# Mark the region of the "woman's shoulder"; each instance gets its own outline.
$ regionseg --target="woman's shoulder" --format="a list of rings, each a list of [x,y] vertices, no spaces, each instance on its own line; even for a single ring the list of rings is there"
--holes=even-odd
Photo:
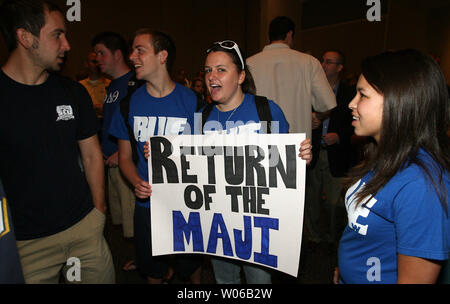
[[[409,163],[402,168],[393,178],[395,182],[404,184],[409,183],[417,185],[429,185],[431,182],[430,177],[436,181],[443,180],[446,187],[449,188],[449,178],[450,180],[449,172],[435,161],[427,151],[420,149],[417,154],[416,161]]]
[[[284,115],[282,110],[280,106],[274,101],[264,96],[261,96],[249,94],[245,94],[245,99],[254,104],[257,106],[256,103],[258,102],[262,102],[264,99],[267,100],[270,109],[272,113],[277,115],[280,113],[282,113]]]

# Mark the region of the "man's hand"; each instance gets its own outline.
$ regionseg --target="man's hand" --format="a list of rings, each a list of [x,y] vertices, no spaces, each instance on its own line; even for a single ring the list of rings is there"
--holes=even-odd
[[[105,165],[109,167],[118,167],[119,165],[119,154],[117,150],[115,153],[114,153],[105,160]]]
[[[147,140],[144,145],[144,155],[146,159],[148,159],[150,155],[150,148],[149,143]]]
[[[325,143],[329,146],[333,145],[339,142],[339,135],[336,133],[328,133],[322,136],[322,137]]]
[[[81,153],[81,157],[85,171],[86,178],[90,188],[93,200],[94,205],[101,213],[106,213],[106,209],[104,179],[104,169],[103,158],[99,142],[98,141],[97,135],[95,135],[86,139],[78,141],[78,145]]]
[[[141,199],[146,199],[151,196],[152,192],[151,185],[147,182],[143,180],[139,180],[134,186],[136,196]]]

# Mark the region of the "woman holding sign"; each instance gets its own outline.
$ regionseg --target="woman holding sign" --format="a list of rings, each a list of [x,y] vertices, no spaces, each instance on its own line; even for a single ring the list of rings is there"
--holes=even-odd
[[[334,283],[435,283],[443,262],[450,257],[450,226],[448,204],[448,193],[450,189],[449,172],[449,138],[447,134],[449,118],[449,96],[442,72],[432,58],[413,49],[385,53],[365,59],[362,64],[362,72],[357,85],[357,94],[349,105],[354,118],[355,135],[372,137],[375,141],[367,148],[365,162],[352,170],[345,202],[348,214],[348,224],[340,241],[338,255],[339,268],[335,272]]]
[[[236,133],[250,132],[261,133],[288,133],[289,125],[280,107],[270,100],[254,96],[255,88],[252,76],[248,69],[237,44],[230,40],[216,43],[207,50],[207,56],[205,64],[205,81],[207,88],[214,103],[207,106],[203,111],[204,133],[213,131],[217,132]],[[263,268],[250,264],[237,262],[227,259],[212,258],[212,262],[217,284],[241,284],[240,275],[241,265],[243,267],[247,283],[252,284],[271,284],[271,274]],[[300,156],[309,163],[312,157],[310,140],[306,139],[302,144],[300,150]]]
[[[255,90],[253,79],[244,61],[237,44],[232,41],[217,42],[208,50],[205,65],[205,82],[213,101],[203,109],[202,118],[204,133],[210,132],[239,133],[247,132],[262,133],[288,133],[289,125],[280,107],[270,100],[254,96]],[[217,284],[241,284],[240,274],[241,266],[243,266],[247,283],[252,284],[271,284],[271,273],[260,267],[245,263],[237,262],[227,259],[213,258],[212,262]],[[301,144],[299,155],[308,165],[312,158],[310,139],[306,139]],[[149,155],[148,142],[144,149],[147,159]]]

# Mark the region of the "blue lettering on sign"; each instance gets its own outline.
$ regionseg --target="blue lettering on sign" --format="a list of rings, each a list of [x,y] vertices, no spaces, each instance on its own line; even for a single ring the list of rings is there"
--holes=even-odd
[[[251,217],[249,216],[244,216],[244,223],[245,237],[243,240],[242,235],[242,231],[237,229],[234,229],[234,234],[236,255],[240,258],[246,260],[250,259],[252,252],[252,232]]]
[[[209,237],[207,252],[210,253],[216,253],[217,244],[218,238],[221,238],[222,240],[224,255],[229,256],[233,256],[233,252],[230,239],[228,233],[225,223],[221,214],[215,213],[213,219],[211,226],[211,229]],[[221,231],[219,234],[219,226]]]
[[[182,211],[173,211],[173,227],[174,247],[174,251],[178,251],[185,252],[184,235],[189,245],[190,237],[192,235],[193,248],[195,252],[204,252],[203,238],[200,220],[200,214],[197,212],[191,212],[187,224],[186,222],[181,212]]]
[[[214,213],[208,240],[206,253],[216,254],[217,248],[218,240],[222,239],[223,255],[231,257],[237,257],[243,260],[249,260],[252,255],[252,216],[243,216],[244,226],[244,230],[233,229],[235,252],[235,256],[234,254],[231,240],[224,220],[222,214]],[[173,237],[174,242],[173,247],[175,252],[186,252],[184,239],[189,244],[192,236],[193,252],[205,252],[204,247],[203,236],[200,216],[199,212],[190,212],[188,221],[186,221],[181,211],[173,211]],[[253,226],[261,229],[261,252],[254,252],[254,262],[277,268],[278,264],[278,257],[270,254],[270,230],[279,230],[279,219],[253,216]]]
[[[267,265],[274,267],[277,267],[277,257],[269,254],[269,230],[271,229],[278,230],[279,219],[255,217],[254,222],[255,227],[261,227],[261,253],[255,253],[255,262],[261,263]]]

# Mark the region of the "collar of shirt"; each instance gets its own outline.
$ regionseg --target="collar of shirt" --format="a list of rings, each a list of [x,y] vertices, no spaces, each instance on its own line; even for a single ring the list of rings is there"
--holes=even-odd
[[[283,48],[290,49],[290,48],[287,44],[283,43],[274,43],[272,44],[266,45],[263,50],[263,51],[273,49],[278,49]]]

